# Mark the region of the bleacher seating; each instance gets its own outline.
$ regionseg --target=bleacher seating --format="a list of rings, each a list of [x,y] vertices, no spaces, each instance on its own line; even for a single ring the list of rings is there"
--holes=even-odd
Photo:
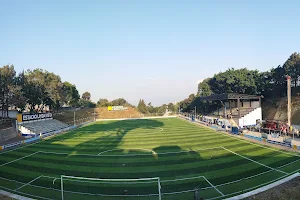
[[[28,130],[32,133],[38,134],[42,133],[42,134],[46,133],[63,129],[68,127],[68,125],[64,123],[54,119],[49,119],[51,120],[36,121],[28,123],[21,124],[23,125],[21,126]]]

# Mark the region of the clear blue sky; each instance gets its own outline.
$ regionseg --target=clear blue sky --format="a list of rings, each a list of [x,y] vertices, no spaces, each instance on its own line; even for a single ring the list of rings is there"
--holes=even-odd
[[[173,0],[130,1],[123,0],[117,1],[53,1],[20,1],[1,1],[0,24],[0,65],[14,64],[18,73],[24,69],[42,68],[60,75],[63,81],[68,81],[77,85],[80,92],[89,91],[94,101],[103,98],[114,99],[122,96],[135,105],[141,97],[154,105],[181,100],[197,90],[197,81],[213,75],[230,67],[240,68],[245,67],[262,71],[281,64],[286,60],[291,53],[300,51],[300,14],[299,10],[300,1],[177,1]]]

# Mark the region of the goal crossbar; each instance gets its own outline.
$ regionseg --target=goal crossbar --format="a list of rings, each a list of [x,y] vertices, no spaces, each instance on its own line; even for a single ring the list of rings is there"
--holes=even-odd
[[[81,177],[71,176],[61,175],[61,178],[70,179],[75,179],[86,180],[103,181],[112,181],[116,182],[129,181],[144,181],[157,180],[161,179],[159,177],[145,178],[129,179],[109,179],[93,178]]]
[[[79,180],[91,181],[110,182],[136,182],[138,183],[140,181],[153,181],[147,183],[152,183],[157,182],[158,188],[158,192],[157,194],[159,198],[159,200],[161,200],[161,184],[160,177],[145,178],[127,179],[113,179],[95,178],[81,177],[73,176],[61,175],[61,194],[62,200],[64,200],[64,188],[63,179],[71,181],[72,179]],[[133,196],[135,195],[131,195],[129,196]],[[137,196],[139,196],[138,194]]]

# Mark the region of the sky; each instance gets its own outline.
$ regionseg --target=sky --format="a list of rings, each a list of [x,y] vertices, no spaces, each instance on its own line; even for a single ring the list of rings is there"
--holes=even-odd
[[[75,84],[81,94],[86,91],[90,92],[95,103],[100,98],[106,98],[110,100],[123,97],[131,103],[136,105],[141,98],[157,106],[165,103],[179,101],[187,98],[189,94],[197,92],[197,82],[232,67],[237,68],[245,67],[265,71],[284,63],[293,52],[300,52],[300,28],[299,24],[300,18],[300,1],[208,1],[198,0],[194,1],[162,0],[141,1],[123,0],[68,1],[12,0],[0,2],[0,65],[13,64],[17,72],[28,69],[41,68],[61,76],[62,80]]]

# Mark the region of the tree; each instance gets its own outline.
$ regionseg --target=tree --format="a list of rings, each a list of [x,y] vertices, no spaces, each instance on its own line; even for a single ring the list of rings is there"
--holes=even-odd
[[[176,106],[172,103],[169,103],[167,107],[168,107],[168,111],[169,110],[172,112],[176,112],[175,107]]]
[[[147,107],[143,99],[140,99],[139,103],[137,107],[138,111],[144,114],[147,114],[148,112]]]
[[[63,85],[59,76],[53,73],[51,73],[45,70],[36,68],[38,69],[31,70],[27,70],[25,74],[25,84],[29,84],[31,89],[41,90],[43,91],[37,91],[40,96],[39,97],[40,103],[35,105],[39,106],[39,110],[42,111],[45,105],[49,105],[51,107],[49,108],[54,108],[59,109],[61,105],[61,90]],[[36,98],[38,97],[34,97],[32,98]]]
[[[113,100],[111,103],[112,106],[122,106],[126,105],[127,101],[123,98],[120,98]]]
[[[102,99],[100,98],[97,103],[97,107],[106,107],[111,105],[109,101],[106,99]]]
[[[214,76],[213,78],[209,80],[209,85],[213,93],[217,94],[228,93],[252,94],[256,94],[257,92],[256,80],[257,80],[259,76],[259,72],[256,70],[249,70],[245,68],[234,70],[236,69],[232,68],[225,71],[215,75]]]
[[[167,105],[166,104],[162,104],[164,105],[160,106],[157,112],[158,114],[162,115],[166,113]]]
[[[210,96],[212,93],[209,83],[211,79],[212,78],[208,78],[204,80],[198,84],[198,94],[196,95],[201,96]]]
[[[82,95],[82,99],[87,100],[85,101],[90,101],[91,99],[91,94],[90,93],[86,91],[86,93],[85,91]]]
[[[6,65],[1,68],[0,69],[0,105],[3,118],[4,117],[8,117],[8,114],[9,102],[13,94],[14,85],[16,73],[13,65]]]
[[[64,82],[62,85],[61,92],[60,90],[61,102],[64,104],[70,106],[74,106],[78,105],[78,101],[80,98],[79,92],[78,91],[75,85],[72,84],[68,82]]]
[[[96,106],[96,104],[92,102],[81,98],[78,103],[80,107],[89,108],[95,108]]]
[[[292,54],[284,64],[283,67],[285,70],[287,74],[285,74],[291,76],[291,80],[294,84],[294,87],[296,87],[299,79],[300,73],[300,54],[295,52],[295,53]]]

